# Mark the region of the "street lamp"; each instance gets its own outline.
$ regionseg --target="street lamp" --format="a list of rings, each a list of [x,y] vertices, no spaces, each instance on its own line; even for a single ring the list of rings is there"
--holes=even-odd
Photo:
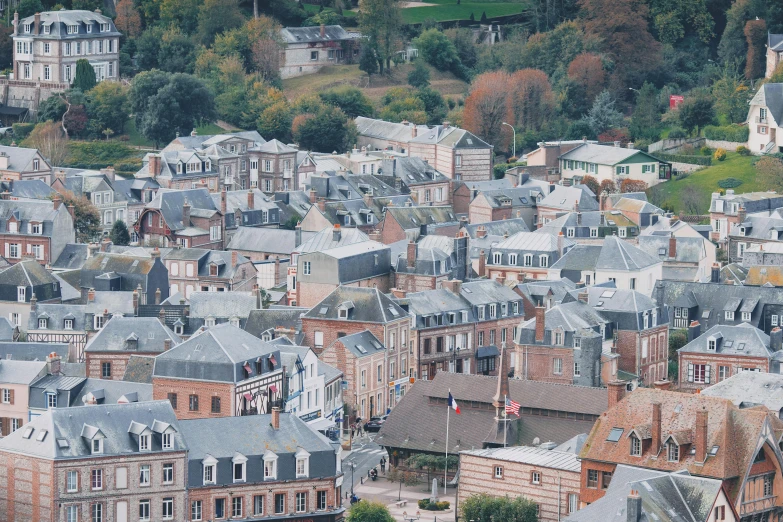
[[[420,513],[421,512],[417,511],[415,517],[412,515],[409,516],[405,510],[403,513],[403,518],[405,522],[411,522],[418,521],[420,518]]]
[[[353,498],[354,492],[354,471],[356,467],[356,466],[354,462],[350,462],[351,469],[352,473],[351,490],[351,495]]]
[[[516,158],[516,151],[515,144],[516,146],[515,134],[515,128],[511,125],[505,122],[502,122],[502,126],[503,125],[509,126],[512,130],[513,134],[513,157]]]

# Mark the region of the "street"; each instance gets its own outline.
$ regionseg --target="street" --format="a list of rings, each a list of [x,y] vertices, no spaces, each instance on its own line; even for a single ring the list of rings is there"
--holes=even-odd
[[[361,476],[365,482],[369,481],[368,471],[376,466],[379,474],[379,480],[382,475],[379,464],[381,457],[385,457],[388,462],[388,456],[385,450],[374,442],[375,433],[371,433],[354,439],[353,448],[351,452],[347,457],[343,459],[343,470],[345,477],[343,491],[350,494],[351,488],[352,473],[351,468],[352,464],[356,466],[353,472],[354,487],[362,483]]]

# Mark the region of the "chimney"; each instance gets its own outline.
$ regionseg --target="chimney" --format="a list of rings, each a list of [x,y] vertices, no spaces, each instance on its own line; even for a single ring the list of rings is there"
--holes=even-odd
[[[662,379],[664,380],[655,381],[653,384],[654,388],[659,390],[666,391],[670,391],[672,384],[672,382],[666,379]]]
[[[700,323],[695,320],[690,322],[687,333],[687,339],[689,343],[700,336]]]
[[[341,228],[339,224],[335,224],[333,228],[333,241],[338,242],[341,240]]]
[[[669,258],[673,258],[672,259],[676,258],[677,241],[673,234],[669,238]]]
[[[170,350],[172,346],[172,342],[170,338],[165,338],[163,343],[164,351],[166,351]]]
[[[486,255],[484,250],[481,250],[479,255],[478,264],[478,268],[477,272],[479,277],[483,277],[485,275],[486,269]]]
[[[87,298],[88,302],[94,302],[95,298],[95,289],[93,288],[89,288],[87,295]]]
[[[495,280],[499,285],[504,286],[505,284],[506,278],[502,276],[498,276],[500,277],[495,278]]]
[[[604,226],[606,225],[606,217],[604,212],[602,211],[600,214],[600,216],[599,225]]]
[[[411,136],[412,138],[416,138],[417,136],[417,126],[414,122],[414,124],[412,124],[411,132]]]
[[[326,201],[322,198],[320,199],[318,199],[317,204],[318,209],[323,213],[324,211],[325,213]]]
[[[776,327],[771,330],[770,335],[770,347],[771,351],[775,352],[780,351],[783,346],[783,331],[780,327]]]
[[[576,217],[577,215],[577,225],[580,226],[582,225],[582,214],[581,212],[577,212]],[[578,209],[578,205],[579,204],[575,205]]]
[[[13,35],[16,36],[18,35],[19,17],[18,11],[17,10],[14,14],[13,25],[14,26]]]
[[[92,243],[92,242],[87,245],[88,247],[87,258],[90,258],[95,256],[99,250],[100,248],[98,244],[96,243]]]
[[[479,225],[477,228],[476,233],[476,237],[478,238],[482,238],[486,237],[487,233],[486,227],[483,225]]]
[[[58,210],[62,203],[62,200],[59,194],[54,196],[53,201],[53,206],[54,210]]]
[[[315,204],[316,202],[317,197],[317,193],[315,189],[313,188],[312,187],[309,191],[309,199],[311,204]]]
[[[535,342],[544,342],[545,336],[545,320],[546,308],[543,306],[536,306],[535,311]]]
[[[150,154],[148,158],[148,171],[153,179],[157,177],[160,173],[161,161],[161,156],[157,154]]]
[[[225,185],[221,188],[220,201],[221,206],[220,209],[222,214],[225,216],[227,212],[227,189]]]
[[[299,247],[302,243],[302,235],[301,222],[298,222],[296,226],[295,227],[295,247]]]
[[[164,327],[166,326],[165,317],[165,311],[163,307],[162,306],[159,310],[158,317],[159,321]],[[160,303],[155,303],[158,304]]]
[[[417,255],[417,244],[412,241],[407,244],[407,268],[415,268],[415,262]]]
[[[273,407],[272,410],[272,418],[271,422],[273,430],[279,430],[280,426],[280,411],[279,407]]]
[[[116,178],[116,172],[113,166],[109,166],[100,170],[101,174],[102,174],[107,177],[110,181],[114,182]]]
[[[579,203],[580,202],[576,201],[574,203],[573,211],[577,213],[579,213]]]
[[[184,227],[190,227],[190,218],[191,206],[188,202],[186,197],[184,203],[182,207],[182,219]]]
[[[100,251],[105,253],[109,251],[109,249],[112,244],[111,239],[107,237],[104,237],[101,242],[100,247]]]
[[[642,519],[642,500],[637,490],[631,490],[627,498],[627,506],[626,513],[627,511],[626,522],[640,522]]]
[[[34,292],[33,293],[30,300],[30,308],[31,312],[36,312],[37,308],[37,298]]]
[[[657,402],[652,402],[652,408],[651,441],[651,449],[653,454],[657,455],[661,446],[661,431],[662,427],[661,416],[661,403]]]
[[[582,302],[586,304],[589,302],[589,294],[586,287],[583,287],[579,292],[577,298],[578,296],[578,301]]]
[[[600,193],[599,198],[599,211],[607,210],[606,209],[606,203],[608,198],[608,194],[605,190]]]
[[[716,263],[714,263],[711,268],[711,277],[710,282],[713,283],[719,283],[720,281],[720,265]]]
[[[744,206],[740,206],[737,212],[738,223],[741,223],[745,221],[746,217],[746,210]]]
[[[325,38],[326,34],[325,28],[325,24],[321,23],[323,24],[320,24],[320,36],[321,38]]]
[[[140,293],[139,293],[138,289],[137,289],[133,291],[132,296],[132,304],[135,316],[138,316],[139,302]]]
[[[33,34],[39,34],[40,30],[41,17],[40,13],[35,13],[34,18]]]
[[[701,463],[705,462],[707,457],[708,429],[708,413],[706,409],[702,407],[703,408],[696,413],[696,431],[695,436],[696,462]]]
[[[161,255],[159,248],[156,246],[149,256],[154,259],[159,259]]]
[[[462,281],[458,279],[449,279],[451,280],[441,281],[441,288],[445,289],[454,294],[459,296],[461,292]]]
[[[373,204],[373,197],[372,192],[371,192],[363,194],[363,198],[364,204],[369,208],[371,208]]]
[[[156,305],[160,305],[161,303],[161,292],[160,288],[156,288],[155,295],[155,303]]]
[[[255,208],[254,199],[254,192],[251,188],[248,192],[247,197],[248,208],[252,210],[253,209]]]
[[[626,388],[626,383],[623,381],[615,380],[607,383],[608,393],[608,409],[610,409],[622,400],[624,396]]]
[[[450,122],[448,121],[444,121],[442,125],[444,129],[446,129],[450,127]]]
[[[61,358],[56,352],[52,352],[46,357],[47,369],[48,374],[53,375],[58,375],[61,371]]]
[[[407,291],[403,289],[393,288],[391,290],[392,295],[396,298],[400,299],[404,299],[407,295]]]
[[[66,207],[71,217],[74,222],[76,218],[75,215],[75,206],[73,205],[67,205],[67,207]]]
[[[236,267],[238,262],[238,252],[234,250],[234,251],[231,252],[231,265],[232,267]]]
[[[564,236],[562,230],[558,233],[557,240],[558,257],[562,257],[564,250]]]

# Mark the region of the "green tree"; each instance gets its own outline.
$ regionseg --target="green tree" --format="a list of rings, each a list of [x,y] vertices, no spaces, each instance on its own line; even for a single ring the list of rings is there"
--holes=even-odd
[[[258,120],[257,128],[260,134],[268,139],[275,138],[286,143],[291,141],[292,137],[291,129],[294,115],[290,106],[284,99],[271,105],[264,110]]]
[[[204,0],[198,11],[198,35],[201,42],[205,45],[211,45],[217,34],[232,29],[240,27],[244,24],[245,19],[240,9],[238,0]]]
[[[681,329],[682,330],[675,330],[670,332],[669,338],[668,355],[670,360],[677,360],[678,356],[678,350],[687,344],[687,336],[685,330]]]
[[[612,128],[616,128],[621,126],[623,122],[623,116],[616,108],[615,101],[609,92],[605,90],[598,95],[595,100],[585,119],[595,134],[600,134]]]
[[[402,25],[401,0],[359,0],[359,28],[361,33],[368,38],[369,45],[375,50],[380,68],[380,74],[384,72],[383,67],[390,68],[392,58],[396,52]]]
[[[404,120],[417,124],[425,124],[427,120],[426,108],[424,102],[408,89],[403,87],[396,87],[387,90],[382,99],[382,107],[379,115],[381,119],[389,121],[400,122]]]
[[[172,27],[163,33],[159,45],[157,59],[156,61],[161,69],[168,72],[175,73],[179,72],[192,73],[194,68],[195,46],[191,38],[186,35],[176,27]]]
[[[373,115],[373,106],[369,99],[365,96],[361,90],[351,86],[342,86],[320,92],[319,96],[324,103],[340,108],[347,115],[352,118],[359,116],[369,117]]]
[[[659,93],[653,84],[646,82],[636,94],[636,103],[631,120],[630,130],[631,134],[634,138],[642,138],[655,141],[659,138],[661,125],[661,109],[659,101]]]
[[[725,64],[721,76],[712,86],[711,92],[715,100],[715,108],[718,113],[725,116],[730,123],[739,123],[743,122],[747,115],[750,92],[747,85],[737,72],[736,68],[729,64]]]
[[[429,87],[423,87],[416,91],[415,96],[423,102],[425,111],[427,115],[427,123],[431,125],[440,124],[445,120],[448,109],[445,101],[440,92]]]
[[[58,96],[51,96],[39,104],[39,108],[37,116],[39,122],[52,121],[59,122],[61,119],[67,108],[65,102]]]
[[[347,522],[395,522],[395,520],[389,512],[387,508],[384,504],[377,502],[372,502],[364,500],[352,505],[347,518]]]
[[[60,197],[65,205],[74,207],[74,224],[77,242],[83,243],[87,243],[96,239],[100,233],[101,229],[101,223],[100,214],[97,208],[93,205],[89,199],[82,195],[75,195],[71,192],[66,192],[62,194],[52,195],[52,197]]]
[[[418,38],[414,39],[413,45],[418,49],[420,58],[422,58],[438,70],[449,70],[454,71],[458,70],[461,65],[455,46],[449,38],[442,32],[436,29],[428,29],[421,34]]]
[[[715,23],[709,9],[708,0],[690,0],[686,2],[680,2],[673,0],[650,0],[649,3],[651,16],[660,41],[666,44],[674,44],[684,37],[689,32],[695,32],[704,43],[709,43],[712,36]]]
[[[698,135],[699,130],[705,126],[713,123],[716,118],[712,97],[702,94],[697,94],[691,97],[686,97],[685,101],[680,104],[678,108],[678,119],[682,127],[690,132],[694,132]]]
[[[79,59],[76,64],[76,69],[74,79],[72,83],[72,88],[81,90],[81,91],[86,93],[96,85],[96,78],[95,71],[87,59]]]
[[[8,26],[0,26],[0,68],[10,67],[13,59],[13,40],[12,36],[13,32],[12,28]]]
[[[408,75],[407,80],[409,85],[415,88],[429,87],[430,83],[430,72],[426,65],[423,62],[423,60],[415,60],[414,67]]]
[[[164,33],[164,29],[160,27],[147,27],[135,41],[136,45],[136,51],[135,60],[140,70],[145,71],[158,68],[158,58],[160,50],[161,42]]]
[[[317,112],[302,114],[296,117],[292,126],[293,137],[302,149],[321,152],[341,151],[350,149],[355,141],[357,134],[356,127],[353,121],[349,119],[340,108],[323,105]]]
[[[378,72],[379,67],[378,66],[379,61],[373,48],[369,45],[363,45],[361,51],[359,63],[359,69],[369,75],[370,77]]]
[[[113,225],[110,234],[110,238],[113,244],[118,245],[127,246],[130,242],[130,235],[127,227],[125,223],[121,220],[116,220]]]
[[[21,0],[16,10],[19,14],[20,19],[27,17],[32,16],[36,13],[39,13],[45,10],[43,5],[40,0]]]
[[[101,82],[86,95],[87,111],[89,121],[88,125],[94,136],[110,128],[114,134],[121,134],[129,117],[128,87],[119,82]]]
[[[199,8],[201,4],[201,0],[161,0],[159,8],[159,15],[161,23],[167,27],[175,26],[185,33],[192,34],[196,31],[198,24],[198,20]]]
[[[461,515],[464,520],[488,521],[493,520],[507,522],[534,522],[538,521],[536,504],[523,497],[517,497],[512,500],[508,497],[496,497],[484,494],[467,496],[462,505]]]
[[[477,65],[478,55],[477,45],[474,43],[472,30],[465,28],[450,29],[445,31],[446,36],[452,41],[456,50],[458,58],[465,68],[472,69]]]

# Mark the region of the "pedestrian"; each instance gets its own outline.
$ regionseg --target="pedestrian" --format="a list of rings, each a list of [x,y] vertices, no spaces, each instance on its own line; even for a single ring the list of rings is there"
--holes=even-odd
[[[351,424],[351,437],[354,438],[355,432],[355,424]]]
[[[385,473],[386,469],[385,470],[386,462],[385,457],[381,457],[380,462],[381,471]]]

